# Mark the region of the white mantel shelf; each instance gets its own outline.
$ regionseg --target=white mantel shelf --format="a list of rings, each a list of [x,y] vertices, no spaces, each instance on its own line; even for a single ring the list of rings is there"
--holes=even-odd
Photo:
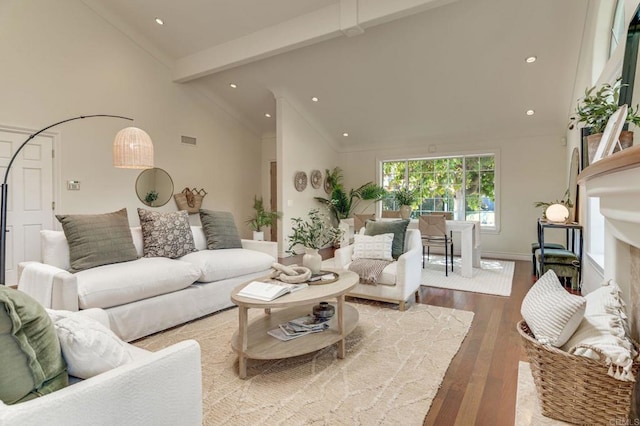
[[[578,176],[578,184],[584,184],[590,179],[604,175],[617,172],[636,167],[640,167],[640,146],[635,146],[615,153],[585,168]]]

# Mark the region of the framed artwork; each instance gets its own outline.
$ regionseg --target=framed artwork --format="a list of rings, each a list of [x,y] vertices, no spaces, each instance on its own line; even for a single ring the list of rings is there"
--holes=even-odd
[[[625,121],[627,116],[627,105],[625,104],[620,107],[614,114],[612,114],[608,121],[601,140],[593,159],[594,163],[611,154],[617,144]]]

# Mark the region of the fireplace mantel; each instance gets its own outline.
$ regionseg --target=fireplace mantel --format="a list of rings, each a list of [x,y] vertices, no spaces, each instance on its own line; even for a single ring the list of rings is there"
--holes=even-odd
[[[578,182],[584,189],[587,197],[598,197],[600,201],[600,212],[604,217],[604,279],[613,279],[620,285],[626,302],[632,328],[632,336],[637,339],[640,329],[640,274],[639,270],[640,260],[640,146],[633,146],[603,159],[584,169],[578,177]],[[586,228],[586,234],[591,231]]]
[[[634,146],[605,158],[584,169],[578,177],[578,183],[585,186],[587,197],[600,197],[600,211],[612,227],[615,237],[635,247],[640,247],[640,146]]]
[[[578,183],[583,184],[593,178],[631,168],[640,167],[640,144],[616,153],[615,153],[585,168],[578,176]]]

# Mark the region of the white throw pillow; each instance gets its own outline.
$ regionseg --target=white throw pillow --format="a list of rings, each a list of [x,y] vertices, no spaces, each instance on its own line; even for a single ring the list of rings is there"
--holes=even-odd
[[[549,270],[531,288],[522,302],[521,311],[522,316],[538,341],[543,344],[559,347],[566,343],[581,323],[585,310],[586,300],[582,296],[572,295],[564,289],[553,270]]]
[[[132,361],[133,357],[127,349],[127,344],[120,339],[110,330],[95,320],[76,315],[72,315],[57,320],[54,324],[60,343],[63,356],[67,364],[69,374],[83,379],[87,379]]]
[[[354,235],[354,251],[352,257],[353,260],[362,258],[369,259],[377,259],[393,261],[392,252],[392,246],[394,237],[394,233],[387,233],[373,236],[358,234]]]
[[[628,337],[628,330],[627,317],[624,309],[625,305],[620,295],[620,287],[612,280],[602,282],[602,286],[585,296],[587,303],[585,316],[577,330],[562,349],[577,356],[582,356],[606,362],[610,367],[608,374],[616,379],[626,381],[634,381],[632,370],[633,359],[638,355],[631,341]],[[600,359],[601,357],[592,347],[602,351],[604,359]]]

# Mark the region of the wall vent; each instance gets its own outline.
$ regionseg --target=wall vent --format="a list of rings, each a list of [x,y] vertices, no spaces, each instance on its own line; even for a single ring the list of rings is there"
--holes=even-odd
[[[197,142],[195,137],[183,136],[181,136],[181,143],[184,144],[195,146],[196,146]]]

